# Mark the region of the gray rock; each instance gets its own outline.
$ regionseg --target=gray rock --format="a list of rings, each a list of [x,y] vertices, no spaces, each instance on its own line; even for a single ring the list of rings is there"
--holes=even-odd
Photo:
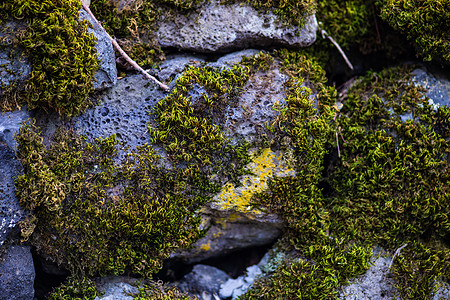
[[[388,257],[382,249],[376,248],[371,259],[372,266],[365,274],[355,279],[351,280],[349,285],[342,287],[342,291],[339,296],[340,299],[363,299],[372,300],[395,299],[395,295],[396,291],[388,277],[389,271],[389,266],[392,260],[392,257]]]
[[[229,213],[221,211],[212,211],[210,216],[203,214],[203,218],[206,219],[210,226],[205,236],[197,241],[192,245],[192,249],[178,251],[170,256],[173,258],[181,258],[189,263],[195,263],[210,258],[217,257],[250,247],[266,245],[272,243],[279,238],[282,232],[281,219],[276,222],[270,222],[268,218],[266,220],[267,222],[251,220],[251,216],[245,216],[244,214],[240,216],[236,213]]]
[[[426,96],[430,98],[429,103],[436,109],[441,106],[450,106],[450,79],[447,73],[447,77],[441,72],[431,72],[425,68],[419,68],[412,72],[413,76],[412,81],[416,84],[421,86],[427,89]]]
[[[200,294],[205,292],[211,295],[218,294],[220,289],[220,285],[224,283],[231,278],[230,276],[223,271],[215,267],[206,265],[199,264],[194,266],[192,272],[186,275],[181,282],[176,285],[183,291],[196,294]]]
[[[128,294],[132,293],[137,294],[139,291],[135,284],[138,280],[137,279],[121,276],[116,277],[112,276],[110,277],[104,277],[96,279],[97,290],[103,294],[102,296],[98,296],[93,300],[131,300],[134,298]]]
[[[100,62],[100,67],[94,77],[95,78],[94,85],[94,90],[102,90],[111,87],[115,85],[117,81],[117,72],[115,58],[115,54],[113,46],[105,31],[100,28],[87,12],[81,9],[80,14],[80,19],[86,19],[92,24],[93,28],[89,28],[88,31],[93,34],[96,39],[96,47],[98,58]]]
[[[25,213],[20,207],[19,202],[15,195],[14,178],[20,174],[22,169],[20,162],[15,158],[15,142],[13,138],[15,133],[18,131],[21,122],[28,118],[28,112],[24,110],[2,114],[0,117],[0,246],[4,243],[7,237],[14,231],[17,224],[25,217]]]
[[[159,65],[159,70],[156,75],[161,81],[165,82],[169,82],[170,79],[173,79],[182,72],[187,65],[198,65],[204,62],[204,59],[195,56],[185,55],[177,55],[170,57],[169,55],[166,60]],[[174,79],[170,82],[175,83]],[[152,70],[148,70],[149,72],[154,71]]]
[[[134,75],[125,77],[117,82],[116,86],[106,91],[99,98],[99,104],[94,108],[89,109],[82,115],[73,119],[76,123],[75,128],[80,132],[87,135],[93,139],[100,137],[105,138],[112,134],[116,134],[119,141],[125,142],[132,148],[150,142],[150,136],[148,132],[147,125],[151,119],[149,112],[154,106],[165,94],[157,88],[156,84],[146,79],[141,75]]]
[[[32,257],[29,246],[11,246],[0,260],[0,295],[1,299],[16,300],[32,300],[34,297],[34,287],[35,271]]]
[[[306,17],[306,23],[302,28],[284,26],[272,12],[267,13],[263,16],[256,10],[247,4],[237,3],[222,6],[217,0],[213,0],[205,4],[200,8],[185,15],[178,14],[174,16],[165,11],[158,23],[157,39],[162,47],[172,47],[204,53],[211,52],[223,52],[254,47],[286,46],[295,47],[303,47],[311,45],[316,40],[316,32],[318,25],[314,15]]]
[[[0,96],[8,86],[9,86],[15,89],[20,88],[29,77],[31,71],[31,67],[27,59],[20,50],[12,48],[14,47],[6,42],[0,44]],[[7,38],[7,41],[12,39],[12,37],[16,31],[23,27],[23,23],[18,21],[8,21],[0,31],[0,38]]]

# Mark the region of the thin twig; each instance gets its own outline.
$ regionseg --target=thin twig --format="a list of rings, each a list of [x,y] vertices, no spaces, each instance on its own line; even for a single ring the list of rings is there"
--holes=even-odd
[[[340,150],[338,137],[338,133],[336,131],[336,141],[338,154],[339,159],[341,155],[340,154]]]
[[[389,271],[392,267],[393,263],[396,256],[400,254],[400,252],[403,248],[407,246],[407,244],[405,244],[396,250],[392,259],[389,266]]]
[[[346,63],[351,70],[353,70],[353,66],[347,57],[342,49],[336,41],[323,29],[321,29],[321,33],[323,38],[327,37],[335,46],[337,48],[341,55],[344,59]]]
[[[381,38],[378,26],[376,15],[375,9],[373,3],[371,6],[372,8],[374,19],[375,26],[377,34],[378,42],[379,43],[381,43]]]
[[[90,9],[83,0],[81,2],[84,10],[90,15],[100,28],[104,31],[107,36],[111,41],[113,45],[124,58],[127,62],[131,64],[134,68],[143,74],[146,78],[155,82],[163,89],[166,91],[170,90],[168,86],[162,83],[139,66],[135,61],[130,58],[120,46],[115,39],[112,38],[103,27],[93,14]]]

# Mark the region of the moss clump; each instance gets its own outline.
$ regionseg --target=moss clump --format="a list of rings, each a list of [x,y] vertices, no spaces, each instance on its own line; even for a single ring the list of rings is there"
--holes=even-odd
[[[264,278],[257,280],[249,292],[239,298],[248,300],[255,299],[334,299],[337,295],[337,288],[341,285],[346,282],[347,278],[353,277],[364,273],[369,267],[369,262],[371,255],[371,251],[370,247],[361,245],[343,246],[348,242],[340,244],[340,242],[329,240],[322,244],[318,244],[311,246],[307,254],[313,261],[300,258],[293,261],[286,261],[271,274]]]
[[[171,286],[165,285],[160,282],[149,281],[145,284],[139,287],[139,293],[132,296],[134,300],[198,300],[198,297],[187,294],[182,292],[177,288],[175,286]]]
[[[63,284],[53,290],[48,297],[49,300],[91,300],[101,295],[97,290],[94,282],[88,278],[69,277]]]
[[[438,289],[437,281],[450,281],[450,251],[444,247],[432,247],[426,246],[422,243],[418,242],[414,242],[403,249],[400,255],[395,258],[393,274],[395,282],[395,286],[401,295],[403,299],[432,299]]]
[[[26,21],[26,27],[19,34],[15,33],[13,44],[22,49],[28,57],[33,68],[29,78],[25,84],[24,91],[15,96],[19,99],[10,98],[11,95],[5,94],[1,97],[1,110],[14,110],[17,104],[27,104],[29,109],[37,108],[54,109],[60,114],[70,117],[78,114],[86,109],[90,103],[88,95],[92,90],[92,84],[93,76],[98,69],[98,64],[93,35],[87,32],[88,25],[87,21],[79,21],[78,17],[81,6],[81,2],[77,0],[62,0],[43,3],[39,1],[26,0],[15,0],[0,3],[3,20],[10,18],[18,19]]]
[[[55,134],[52,144],[46,148],[43,144],[38,129],[31,123],[22,127],[17,137],[19,158],[24,168],[24,175],[19,176],[16,181],[17,194],[23,207],[33,212],[36,219],[36,227],[31,241],[40,252],[68,268],[74,274],[119,274],[127,270],[147,277],[160,268],[162,259],[167,258],[173,249],[188,246],[200,236],[201,232],[198,228],[200,220],[196,213],[198,207],[208,199],[204,191],[208,186],[206,178],[191,168],[190,172],[170,171],[158,166],[158,158],[150,146],[143,146],[128,154],[127,160],[120,165],[116,164],[117,156],[117,142],[114,136],[104,139],[97,139],[92,143],[68,130],[61,129]]]
[[[154,67],[160,62],[165,59],[164,53],[159,46],[153,32],[157,32],[156,23],[161,15],[160,7],[163,7],[173,11],[175,13],[184,12],[194,8],[202,2],[201,0],[190,1],[182,0],[151,0],[135,1],[130,4],[129,3],[121,4],[120,1],[100,0],[92,0],[90,8],[109,34],[116,37],[118,42],[128,55],[142,67]]]
[[[450,123],[448,107],[441,107],[436,110],[429,104],[422,88],[417,87],[411,82],[410,67],[388,69],[379,73],[370,73],[361,79],[347,94],[338,124],[342,129],[342,158],[332,177],[332,185],[336,195],[330,207],[331,219],[338,220],[336,230],[345,230],[354,238],[367,240],[372,239],[389,247],[396,247],[410,239],[416,240],[421,238],[444,237],[449,234],[450,224],[447,216],[450,212],[449,189],[450,176],[449,153]]]
[[[394,28],[407,36],[408,39],[414,42],[417,46],[419,55],[423,56],[425,61],[429,61],[435,58],[450,64],[450,39],[449,35],[450,29],[450,25],[448,21],[450,18],[449,1],[443,0],[438,1],[434,0],[426,0],[428,1],[418,0],[409,1],[401,0],[380,0],[376,2],[380,7],[380,16],[390,24]]]
[[[439,244],[450,235],[450,225],[447,217],[450,212],[449,190],[450,112],[448,107],[434,108],[424,94],[424,90],[411,82],[410,67],[394,68],[364,76],[339,99],[345,104],[339,112],[333,104],[338,99],[335,90],[322,84],[325,80],[324,73],[315,61],[303,53],[281,50],[276,53],[283,63],[283,70],[293,77],[287,82],[286,105],[279,107],[281,114],[269,129],[278,136],[272,144],[285,149],[281,140],[288,138],[295,155],[296,177],[276,177],[269,181],[267,192],[257,194],[253,199],[256,207],[262,205],[286,220],[287,228],[282,244],[289,250],[295,249],[303,260],[278,268],[273,275],[260,281],[242,299],[268,298],[298,298],[315,299],[335,297],[337,287],[366,269],[370,251],[366,246],[377,244],[393,251],[406,242],[410,246],[399,263],[394,265],[394,278],[399,284],[402,297],[423,297],[432,293],[436,279],[448,280],[448,246]],[[340,272],[341,264],[332,264],[343,258],[356,244],[366,249],[353,257],[360,263],[351,264],[355,269]],[[314,79],[316,83],[303,85],[303,77]],[[325,169],[323,164],[325,157],[335,163]],[[318,186],[327,188],[325,194]]]

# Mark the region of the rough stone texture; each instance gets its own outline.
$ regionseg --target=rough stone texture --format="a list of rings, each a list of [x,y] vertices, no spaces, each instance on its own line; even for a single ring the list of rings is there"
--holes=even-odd
[[[89,32],[93,34],[97,41],[95,47],[97,51],[98,58],[100,62],[100,68],[94,76],[95,80],[93,85],[95,90],[102,90],[111,87],[115,85],[117,81],[117,72],[115,58],[115,54],[112,43],[105,32],[96,23],[84,10],[80,10],[80,19],[86,19],[92,24],[93,28],[88,29]]]
[[[208,211],[205,207],[202,213],[205,227],[210,226],[205,236],[192,245],[192,249],[186,250],[182,250],[172,254],[171,258],[180,258],[189,263],[195,263],[210,258],[224,255],[250,247],[266,245],[272,243],[281,235],[282,229],[281,221],[274,215],[268,215],[273,218],[272,222],[268,217],[258,221],[250,219],[254,216],[248,213],[248,215],[225,211],[213,210]]]
[[[424,68],[418,68],[413,71],[413,82],[427,89],[426,96],[430,98],[430,102],[436,109],[440,106],[450,105],[450,80],[449,75],[439,71],[435,72],[431,72]]]
[[[392,260],[392,256],[384,256],[386,255],[381,249],[377,248],[373,253],[371,261],[373,265],[366,273],[358,278],[351,280],[349,285],[342,287],[342,291],[339,296],[340,299],[362,299],[373,300],[394,299],[395,290],[389,277],[389,266]]]
[[[21,122],[28,118],[30,114],[25,110],[6,113],[0,116],[0,246],[2,245],[10,233],[13,232],[18,222],[22,220],[25,214],[19,205],[19,200],[15,197],[14,178],[20,174],[22,168],[20,163],[15,156],[15,142],[13,138],[15,133],[18,131]]]
[[[17,300],[32,300],[34,297],[34,287],[35,271],[32,257],[29,246],[11,246],[0,260],[0,299]]]
[[[147,126],[151,119],[149,112],[154,106],[165,94],[157,88],[156,84],[146,79],[141,75],[132,75],[119,80],[114,87],[106,91],[99,98],[99,103],[95,108],[89,109],[82,115],[74,119],[76,123],[76,129],[81,133],[86,134],[93,139],[100,137],[105,138],[112,134],[116,134],[119,141],[125,142],[132,148],[146,143],[150,141]]]
[[[168,13],[164,13],[158,23],[157,39],[162,47],[174,47],[180,49],[205,53],[210,52],[223,52],[254,47],[286,46],[295,47],[303,47],[311,45],[316,40],[316,31],[318,26],[315,16],[308,16],[304,27],[287,27],[280,24],[277,16],[270,12],[263,15],[247,4],[236,3],[229,5],[222,5],[216,0],[206,4],[197,10],[184,15],[172,16]]]
[[[202,299],[201,294],[218,295],[220,289],[220,285],[224,283],[231,278],[230,276],[223,271],[215,267],[206,265],[199,264],[194,266],[192,271],[183,278],[177,285],[182,291],[191,293],[198,294],[200,299]]]
[[[0,96],[5,87],[14,85],[18,89],[28,78],[31,71],[31,67],[27,60],[18,49],[13,49],[6,43],[2,43],[0,46]],[[12,35],[24,25],[20,22],[14,21],[10,21],[3,25],[3,27],[0,31],[0,38],[4,38]],[[11,38],[6,40],[13,40]]]
[[[160,64],[158,72],[154,72],[154,69],[146,70],[156,75],[160,81],[165,82],[169,82],[174,85],[175,81],[169,79],[175,79],[177,75],[180,75],[184,68],[188,65],[198,65],[204,62],[204,59],[196,56],[186,55],[176,55],[172,56],[168,56],[165,61]]]
[[[131,293],[137,293],[139,292],[138,288],[134,285],[137,281],[137,279],[121,276],[115,277],[107,277],[99,278],[94,282],[96,282],[97,290],[103,294],[102,296],[98,296],[93,300],[131,300],[134,298],[128,294]]]

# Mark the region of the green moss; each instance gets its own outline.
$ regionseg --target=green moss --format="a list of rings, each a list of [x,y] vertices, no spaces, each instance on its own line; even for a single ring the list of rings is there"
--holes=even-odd
[[[418,242],[407,245],[395,259],[393,266],[393,272],[395,283],[395,287],[399,292],[403,299],[433,299],[438,287],[437,281],[445,281],[449,282],[450,276],[450,252],[444,247],[430,247]]]
[[[134,295],[133,294],[133,299],[138,300],[198,300],[198,297],[190,295],[186,293],[181,292],[177,287],[173,286],[165,285],[159,282],[150,281],[145,284],[139,287],[139,293]]]
[[[47,149],[43,144],[38,129],[33,124],[23,125],[17,137],[19,158],[24,168],[24,174],[16,179],[16,190],[22,207],[32,211],[36,219],[36,227],[30,240],[42,253],[68,268],[74,274],[119,274],[127,270],[147,277],[161,267],[161,260],[168,257],[173,249],[188,246],[203,233],[198,229],[200,220],[196,212],[201,204],[207,200],[207,193],[203,190],[208,187],[207,179],[196,170],[170,171],[158,166],[158,158],[150,146],[143,146],[130,153],[123,164],[117,166],[117,142],[114,136],[104,139],[98,139],[92,143],[68,130],[60,129],[54,137],[51,145]]]
[[[48,297],[49,300],[91,300],[101,295],[96,289],[96,285],[91,279],[85,278],[69,277],[63,284],[53,290]]]
[[[438,59],[450,64],[450,39],[449,35],[450,29],[450,25],[448,21],[450,18],[449,1],[443,0],[439,1],[433,0],[422,1],[416,0],[410,1],[400,0],[380,0],[376,2],[380,8],[380,16],[390,24],[394,28],[407,36],[408,39],[414,42],[417,46],[419,55],[423,56],[425,61],[429,61],[434,58]]]
[[[256,281],[252,288],[244,295],[239,298],[240,299],[322,299],[335,299],[337,296],[337,288],[346,282],[347,278],[356,276],[365,272],[369,267],[369,262],[371,255],[371,251],[370,247],[360,245],[344,246],[347,243],[340,243],[336,241],[329,240],[320,245],[318,244],[311,246],[307,254],[313,261],[301,258],[285,262],[272,273],[267,276]]]
[[[303,51],[295,52],[280,49],[277,54],[283,63],[283,71],[292,76],[286,85],[286,105],[277,108],[282,113],[269,129],[277,135],[271,146],[286,149],[285,144],[276,141],[288,138],[295,154],[296,177],[274,177],[268,184],[268,191],[256,195],[253,199],[256,208],[261,205],[278,214],[286,221],[287,226],[282,245],[288,249],[296,249],[303,260],[281,266],[273,275],[260,281],[242,299],[277,298],[323,299],[336,297],[336,287],[367,269],[368,253],[367,245],[380,245],[393,251],[405,243],[410,245],[394,271],[394,278],[398,283],[401,296],[410,299],[432,294],[437,280],[448,281],[448,246],[439,243],[449,237],[450,189],[449,164],[450,138],[449,107],[433,108],[424,94],[424,90],[411,82],[411,67],[394,68],[361,77],[354,86],[339,99],[345,104],[339,112],[333,104],[338,100],[335,89],[322,85],[325,80],[324,73],[317,62]],[[341,264],[337,264],[354,245],[354,241],[364,241],[363,250],[355,252],[354,270],[340,270]],[[325,156],[335,162],[324,169]],[[310,78],[315,81],[304,86],[302,78]],[[314,105],[311,98],[314,91],[318,104]],[[328,190],[324,194],[319,186],[326,186]]]
[[[90,103],[88,95],[92,90],[92,84],[93,76],[98,68],[98,64],[93,35],[87,32],[87,21],[79,21],[78,16],[81,2],[73,0],[61,0],[42,4],[40,1],[22,0],[1,2],[0,7],[3,13],[3,21],[9,17],[26,21],[26,27],[19,33],[15,33],[14,45],[24,50],[33,68],[29,78],[25,84],[24,91],[17,95],[18,99],[10,99],[11,95],[5,94],[1,96],[1,104],[2,110],[9,110],[14,109],[16,103],[27,104],[29,109],[40,107],[46,109],[50,108],[55,110],[60,114],[70,117],[78,114],[86,109]]]

